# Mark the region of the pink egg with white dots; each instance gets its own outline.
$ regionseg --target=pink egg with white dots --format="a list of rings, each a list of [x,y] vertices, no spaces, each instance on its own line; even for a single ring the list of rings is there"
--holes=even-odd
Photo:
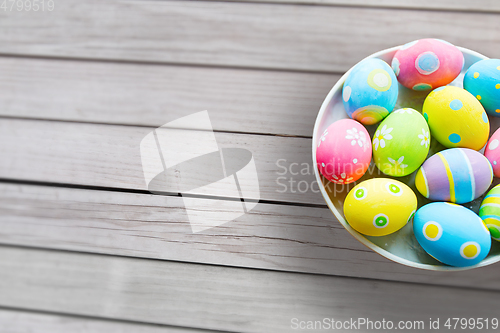
[[[487,144],[484,154],[491,164],[492,165],[495,177],[500,177],[500,129],[497,129],[495,133],[491,137]]]
[[[335,183],[342,184],[352,183],[362,177],[368,169],[372,155],[372,149],[371,140],[369,134],[363,125],[356,121],[351,119],[343,119],[333,123],[322,133],[317,142],[316,159],[318,168],[323,175],[329,180]]]
[[[445,41],[438,39],[421,39],[403,45],[395,54],[392,61],[392,67],[399,82],[407,88],[419,91],[428,91],[451,83],[460,73],[464,65],[464,58],[462,52],[455,46]]]

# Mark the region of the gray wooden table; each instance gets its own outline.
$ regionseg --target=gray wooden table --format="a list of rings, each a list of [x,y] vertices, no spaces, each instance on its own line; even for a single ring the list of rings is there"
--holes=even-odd
[[[327,92],[347,69],[372,52],[424,37],[441,38],[492,57],[500,57],[500,1],[426,0],[418,2],[389,0],[163,1],[118,0],[102,1],[54,0],[54,11],[13,10],[0,10],[0,332],[190,332],[217,331],[242,332],[291,332],[295,321],[362,318],[413,322],[441,318],[441,328],[446,317],[498,317],[500,265],[456,273],[436,273],[413,269],[391,262],[362,246],[342,228],[315,189],[311,158],[311,136],[315,117]],[[217,140],[222,147],[242,147],[253,153],[260,184],[260,203],[247,214],[221,226],[192,234],[180,196],[149,194],[144,180],[139,145],[143,137],[166,122],[208,109]],[[203,203],[197,213],[203,217],[216,204],[230,199],[217,192],[199,196]]]

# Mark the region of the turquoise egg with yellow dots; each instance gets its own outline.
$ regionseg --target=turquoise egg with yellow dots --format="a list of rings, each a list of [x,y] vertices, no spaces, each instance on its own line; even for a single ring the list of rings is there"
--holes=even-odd
[[[450,203],[440,202],[434,202],[426,205],[420,208],[416,213],[413,220],[413,231],[418,242],[427,253],[438,261],[451,266],[462,267],[472,266],[477,264],[483,260],[488,254],[491,247],[491,238],[490,233],[480,217],[472,211],[462,206]]]
[[[488,192],[481,204],[479,212],[479,215],[483,220],[490,232],[493,239],[500,242],[500,185],[497,185],[492,189]]]
[[[488,139],[490,131],[490,126],[488,117],[482,105],[474,96],[464,89],[452,86],[445,86],[433,90],[426,98],[423,105],[423,114],[428,123],[432,135],[439,143],[448,148],[469,148],[478,151],[484,147]]]
[[[400,177],[405,176],[412,173],[420,167],[427,157],[429,150],[431,137],[428,125],[422,114],[411,108],[403,108],[394,111],[380,123],[373,138],[373,155],[376,166],[384,173],[391,176]]]
[[[364,59],[352,69],[344,83],[342,93],[343,105],[349,117],[358,121],[365,125],[372,125],[378,123],[388,115],[394,109],[398,95],[398,83],[392,68],[383,60],[376,58]]]
[[[500,116],[500,59],[485,59],[475,63],[469,68],[464,77],[463,83],[464,89],[465,89],[478,99],[488,114],[494,116]]]
[[[410,187],[403,183],[396,180],[385,178],[374,178],[365,181],[354,187],[348,194],[344,203],[344,214],[347,221],[351,227],[361,234],[372,236],[384,236],[395,232],[404,227],[413,216],[417,208],[417,199],[415,194]]]

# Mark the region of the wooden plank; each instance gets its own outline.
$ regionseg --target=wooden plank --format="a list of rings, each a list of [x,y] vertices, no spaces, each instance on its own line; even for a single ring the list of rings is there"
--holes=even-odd
[[[367,7],[398,8],[403,9],[434,10],[455,11],[478,12],[500,12],[500,2],[493,0],[478,0],[473,2],[466,0],[422,0],[417,2],[410,0],[249,0],[252,2],[277,3],[302,4],[314,4],[321,5]],[[238,2],[242,0],[228,0]]]
[[[0,82],[0,115],[4,116],[150,126],[156,127],[174,119],[208,109],[215,131],[267,133],[282,135],[312,136],[314,121],[323,100],[331,88],[339,79],[340,75],[278,72],[251,70],[134,64],[69,61],[0,57],[0,71],[2,75]]]
[[[500,22],[498,14],[379,9],[352,7],[299,6],[285,6],[277,4],[206,2],[117,0],[111,1],[87,1],[70,0],[57,3],[53,12],[14,11],[0,11],[0,29],[9,33],[0,34],[1,54],[137,61],[301,70],[310,71],[344,72],[361,59],[377,51],[424,37],[436,37],[490,56],[500,53]]]
[[[313,273],[445,285],[499,289],[497,281],[499,266],[495,265],[463,272],[431,272],[407,267],[391,262],[366,248],[349,235],[326,208],[302,207],[280,205],[260,204],[248,213],[224,225],[195,234],[191,233],[188,218],[181,198],[125,193],[19,185],[0,184],[0,243],[5,244],[136,257],[288,271]],[[198,214],[203,219],[213,208],[213,200],[200,199]]]
[[[443,326],[447,317],[488,318],[497,317],[498,292],[457,288],[416,285],[402,283],[265,271],[239,268],[233,268],[93,255],[30,250],[0,247],[0,278],[0,305],[13,307],[65,313],[179,326],[191,326],[208,329],[231,330],[241,332],[291,332],[293,317],[303,321],[330,318],[341,321],[366,317],[372,321],[392,320],[396,326],[401,321],[424,321],[425,327],[429,328],[429,318],[440,319]],[[360,331],[374,331],[362,327]]]
[[[140,190],[147,190],[141,163],[140,146],[141,140],[155,128],[124,126],[10,119],[0,119],[0,150],[2,154],[0,161],[0,178],[16,179]],[[253,155],[260,186],[260,199],[267,200],[308,203],[325,205],[314,178],[311,159],[311,139],[301,138],[225,133],[214,133],[219,145],[223,148],[235,147],[249,150]],[[185,182],[190,181],[196,184],[203,181],[210,171],[201,165],[197,173],[187,175],[174,173],[173,179]],[[209,195],[227,197],[239,197],[227,192],[227,186],[220,184],[210,189]],[[165,184],[164,191],[178,193],[175,181]],[[197,149],[205,143],[194,141],[187,149]],[[243,196],[248,199],[258,199],[256,195]],[[194,189],[191,193],[206,194]],[[196,131],[190,131],[195,135]]]
[[[183,328],[126,322],[122,322],[57,314],[36,313],[23,311],[0,309],[0,329],[6,333],[27,333],[40,332],[63,333],[71,332],[92,333],[107,333],[111,332],[116,333],[200,333],[207,332],[206,330]]]

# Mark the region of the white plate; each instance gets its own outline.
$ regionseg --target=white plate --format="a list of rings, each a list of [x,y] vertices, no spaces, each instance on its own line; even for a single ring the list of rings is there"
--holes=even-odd
[[[352,69],[352,67],[333,87],[322,104],[316,120],[313,135],[312,153],[315,175],[322,194],[328,206],[342,225],[359,241],[374,251],[387,258],[401,264],[422,269],[440,271],[459,271],[488,265],[500,261],[500,242],[492,240],[492,247],[488,256],[481,262],[475,266],[463,267],[453,267],[442,264],[428,255],[417,242],[412,229],[412,222],[408,224],[400,230],[390,235],[379,237],[365,236],[356,231],[346,222],[343,212],[343,205],[345,197],[355,184],[367,179],[377,177],[394,178],[407,184],[414,190],[417,195],[420,207],[429,201],[419,194],[414,185],[415,172],[411,175],[399,178],[389,177],[381,173],[372,163],[367,173],[358,182],[347,185],[332,184],[320,174],[316,164],[316,152],[318,139],[328,126],[339,119],[349,118],[345,111],[342,100],[342,85]],[[429,92],[416,92],[399,85],[399,93],[396,108],[409,107],[421,111],[423,102]],[[462,87],[463,77],[468,68],[474,63],[487,57],[473,51],[459,47],[465,58],[465,64],[461,74],[450,85]],[[375,53],[367,58],[379,58],[390,64],[394,55],[400,46]],[[472,209],[477,213],[484,196],[464,206]],[[429,156],[444,148],[436,140],[432,140]],[[490,135],[494,133],[500,124],[500,118],[490,117],[491,130]],[[372,137],[377,125],[366,126]],[[498,179],[494,179],[494,184],[498,183]]]

